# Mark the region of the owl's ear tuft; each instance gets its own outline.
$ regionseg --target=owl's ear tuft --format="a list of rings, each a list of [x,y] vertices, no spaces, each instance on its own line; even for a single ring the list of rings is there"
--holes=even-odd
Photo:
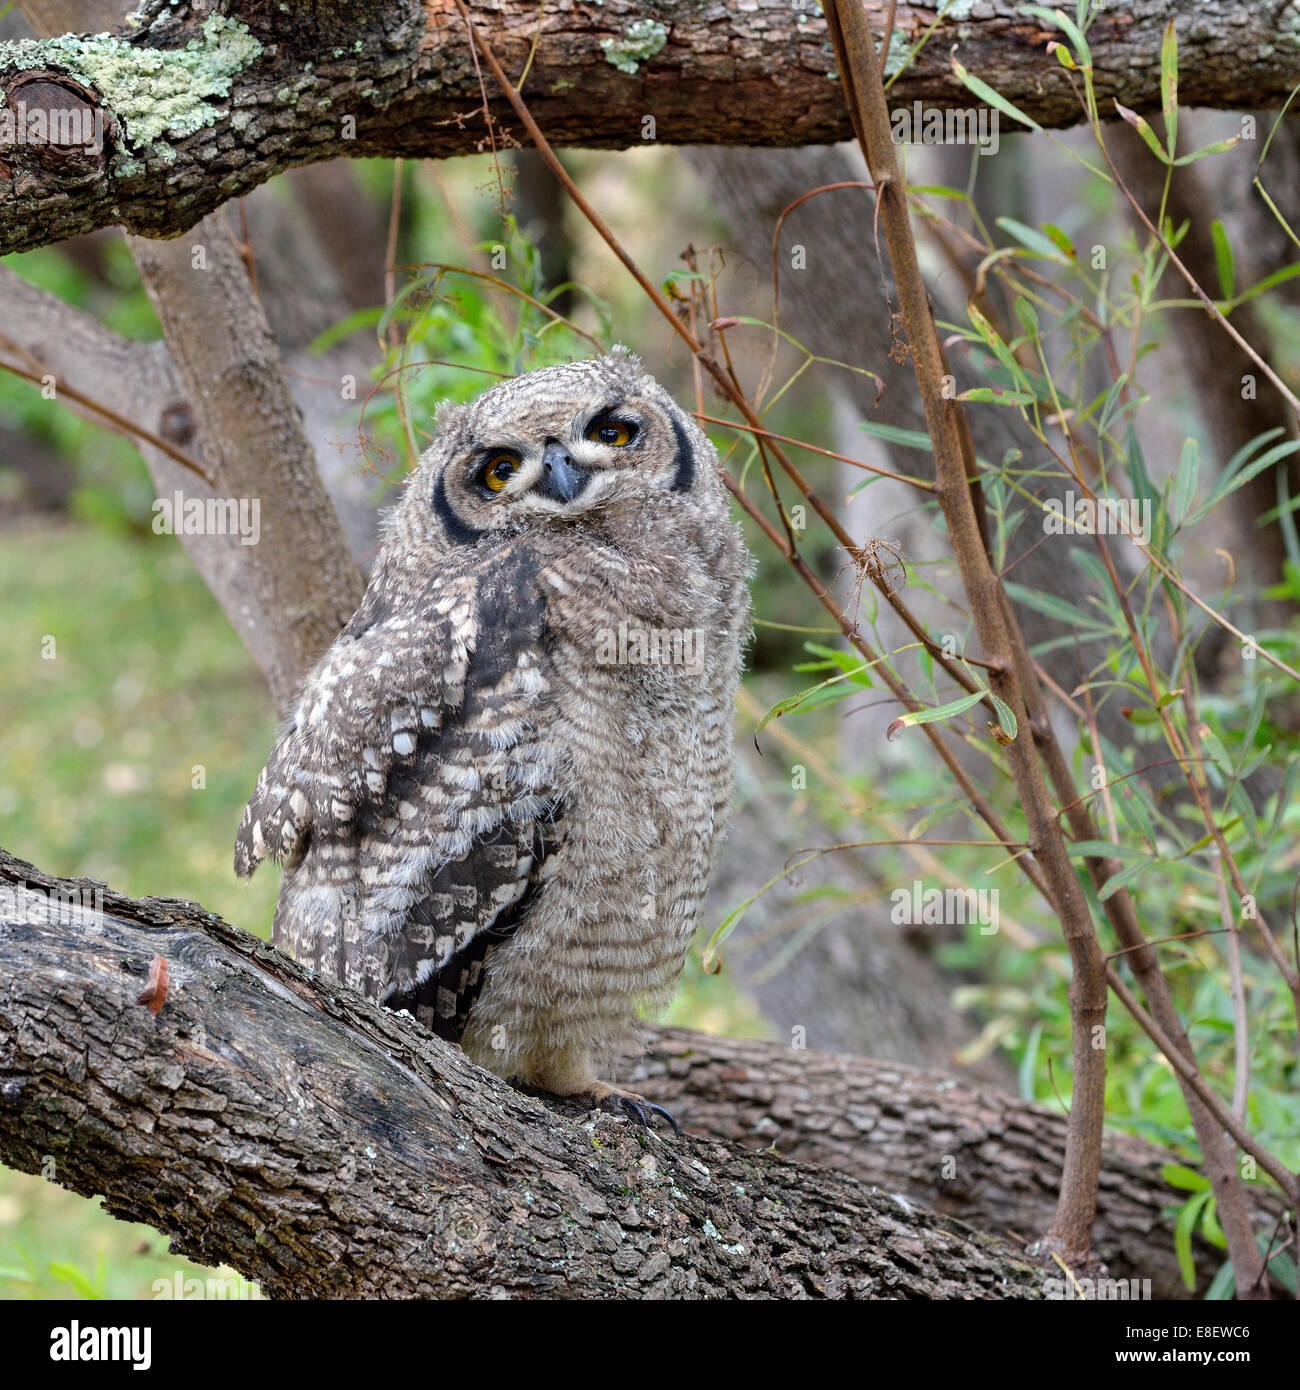
[[[450,398],[445,398],[437,403],[434,414],[434,427],[437,432],[449,434],[456,429],[468,411],[468,405]]]
[[[640,357],[623,344],[615,344],[607,355],[602,359],[603,363],[611,373],[636,379],[645,374]]]

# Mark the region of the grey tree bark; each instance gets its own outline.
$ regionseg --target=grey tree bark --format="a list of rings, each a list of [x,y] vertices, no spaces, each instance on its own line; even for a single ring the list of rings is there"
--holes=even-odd
[[[237,0],[179,9],[167,0],[145,0],[120,42],[58,43],[0,49],[0,84],[8,90],[23,74],[65,72],[90,93],[79,101],[113,117],[109,144],[94,156],[15,145],[0,152],[0,254],[118,222],[141,235],[174,235],[288,166],[343,156],[445,157],[481,147],[484,92],[456,6],[408,0],[322,0],[304,9]],[[608,0],[596,9],[566,0],[539,9],[530,0],[473,5],[476,19],[511,73],[529,72],[525,95],[554,144],[626,149],[647,139],[646,117],[654,117],[653,138],[668,143],[803,146],[843,140],[850,132],[819,8],[780,0],[684,7],[669,0]],[[1159,45],[1167,18],[1179,21],[1182,99],[1188,106],[1280,106],[1293,84],[1299,34],[1275,21],[1272,7],[1245,0],[1132,0],[1121,9],[1102,11],[1089,34],[1099,99],[1108,111],[1113,98],[1136,110],[1158,109]],[[1026,14],[1015,0],[987,0],[943,21],[890,94],[899,103],[970,106],[972,98],[951,71],[952,54],[1045,126],[1075,124],[1080,109],[1068,75],[1045,50],[1055,32]],[[940,7],[922,3],[897,7],[894,62],[926,33]],[[516,126],[499,94],[487,91],[486,102],[503,138],[517,138]],[[169,126],[154,116],[159,71],[179,106]],[[871,0],[874,31],[884,30],[885,0]],[[192,56],[181,64],[174,55],[192,41]]]

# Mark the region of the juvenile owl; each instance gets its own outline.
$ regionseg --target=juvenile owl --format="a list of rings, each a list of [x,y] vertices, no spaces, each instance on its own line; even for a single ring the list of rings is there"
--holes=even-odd
[[[749,623],[748,557],[731,516],[714,448],[694,422],[622,348],[607,356],[534,372],[496,386],[469,404],[442,406],[436,436],[387,521],[384,542],[361,606],[306,681],[292,717],[260,776],[237,833],[234,868],[246,878],[267,855],[286,865],[271,940],[303,964],[415,1017],[502,1076],[546,1091],[624,1107],[644,1122],[649,1104],[596,1079],[617,1046],[633,1039],[637,1006],[660,1007],[672,996],[694,930],[732,795],[733,705]]]

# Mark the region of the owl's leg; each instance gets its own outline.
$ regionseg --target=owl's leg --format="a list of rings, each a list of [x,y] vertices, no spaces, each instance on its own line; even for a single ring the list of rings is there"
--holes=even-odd
[[[587,1103],[593,1108],[633,1117],[646,1129],[652,1128],[652,1116],[662,1116],[670,1123],[677,1138],[681,1137],[679,1125],[671,1112],[635,1093],[625,1091],[596,1079],[589,1054],[583,1050],[565,1048],[532,1055],[520,1078],[540,1090]]]

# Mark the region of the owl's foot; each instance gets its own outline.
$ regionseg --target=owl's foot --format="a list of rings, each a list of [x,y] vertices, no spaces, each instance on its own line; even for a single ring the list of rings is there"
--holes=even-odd
[[[666,1108],[630,1093],[612,1092],[601,1102],[601,1107],[615,1113],[623,1113],[637,1120],[646,1130],[653,1129],[652,1116],[663,1116],[672,1127],[676,1138],[681,1139],[681,1131],[673,1114]]]
[[[590,1102],[593,1108],[635,1119],[646,1130],[654,1130],[653,1117],[660,1116],[667,1120],[677,1138],[681,1138],[680,1128],[673,1114],[667,1109],[635,1093],[621,1091],[604,1083],[595,1083],[582,1099]]]

